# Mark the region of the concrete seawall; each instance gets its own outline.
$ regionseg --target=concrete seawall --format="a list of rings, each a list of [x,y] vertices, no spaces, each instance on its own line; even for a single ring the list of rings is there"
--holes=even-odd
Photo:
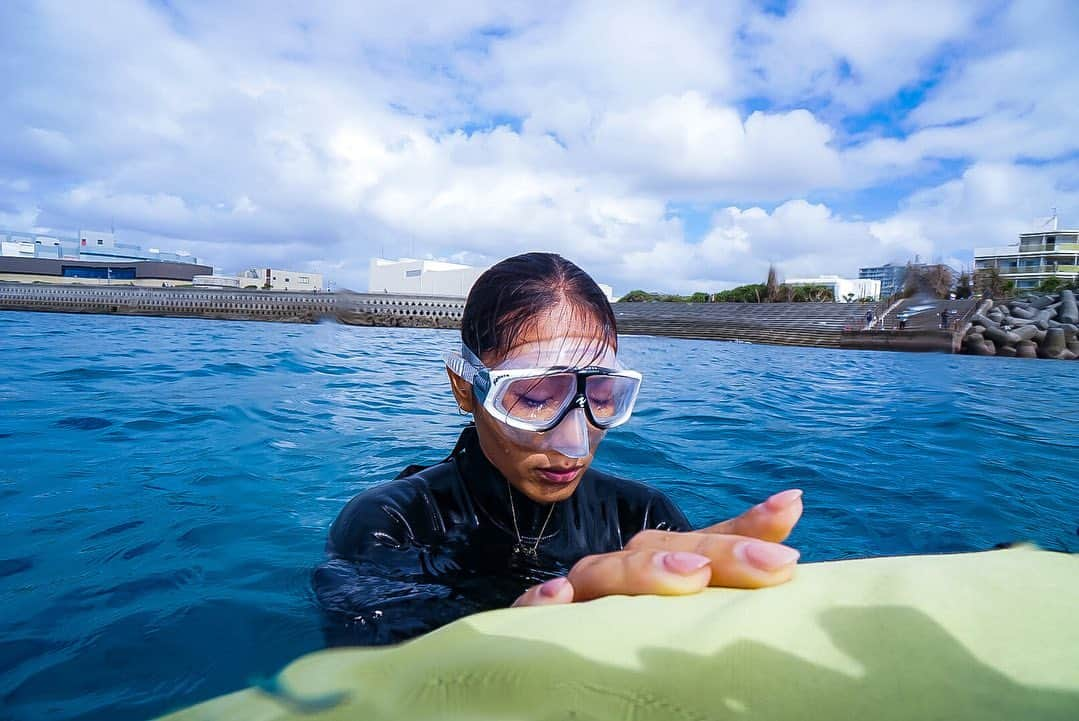
[[[183,287],[167,288],[147,288],[131,286],[107,286],[0,283],[0,310],[7,310],[177,317],[310,323],[326,319],[357,325],[433,327],[458,327],[465,302],[461,299],[420,296],[391,296],[382,294],[277,292],[272,291]]]
[[[914,330],[910,331],[876,330],[867,331],[845,332],[842,337],[840,347],[855,350],[876,350],[922,352],[934,352],[953,353],[955,332],[947,330]]]
[[[459,329],[465,301],[459,298],[353,293],[314,293],[184,287],[148,288],[129,286],[103,286],[0,283],[0,310],[12,310],[309,323],[330,320],[352,325]],[[734,341],[783,345],[886,350],[951,352],[953,334],[928,328],[901,332],[862,330],[866,312],[879,307],[873,304],[799,303],[618,303],[614,307],[620,333]]]

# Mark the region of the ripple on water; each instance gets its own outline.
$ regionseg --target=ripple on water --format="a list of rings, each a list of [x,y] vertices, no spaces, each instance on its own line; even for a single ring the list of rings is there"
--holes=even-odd
[[[58,420],[55,424],[56,427],[68,429],[83,430],[96,430],[108,427],[112,425],[112,421],[104,418],[89,416],[77,416],[75,417],[69,417]]]
[[[33,559],[28,557],[22,557],[20,558],[14,558],[0,559],[0,577],[9,577],[28,570],[33,567]]]
[[[166,319],[0,313],[8,343],[0,342],[0,367],[19,383],[0,383],[0,551],[0,705],[15,718],[146,718],[240,686],[323,644],[319,616],[310,598],[309,573],[322,557],[328,526],[354,492],[389,479],[410,463],[434,463],[448,453],[461,427],[438,353],[455,345],[455,334],[431,331]],[[625,337],[620,352],[646,379],[633,422],[610,433],[597,454],[599,468],[665,489],[697,526],[724,519],[790,485],[804,488],[805,516],[790,540],[810,561],[884,554],[972,550],[1026,538],[1052,548],[1079,550],[1075,426],[1079,397],[1073,367],[1060,363],[1009,363],[988,359],[821,350]]]

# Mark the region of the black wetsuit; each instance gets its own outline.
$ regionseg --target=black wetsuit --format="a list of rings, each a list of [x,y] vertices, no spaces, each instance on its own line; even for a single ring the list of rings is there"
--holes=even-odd
[[[586,555],[616,551],[641,529],[691,530],[685,516],[664,494],[643,484],[618,478],[589,468],[572,496],[553,507],[534,503],[515,489],[510,491],[506,480],[483,455],[474,426],[464,430],[451,456],[434,467],[408,467],[397,479],[362,492],[349,502],[331,527],[327,547],[330,559],[315,571],[314,587],[328,618],[327,641],[332,645],[393,643],[417,636],[470,613],[509,606],[518,595],[536,583],[565,574],[575,562]],[[515,533],[508,495],[511,491],[521,538]],[[550,512],[550,519],[541,538],[536,538]]]

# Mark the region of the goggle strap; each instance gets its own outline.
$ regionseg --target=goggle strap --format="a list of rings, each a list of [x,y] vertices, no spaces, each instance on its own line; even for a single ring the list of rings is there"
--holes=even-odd
[[[460,354],[463,360],[469,363],[477,369],[484,369],[485,367],[483,363],[475,353],[466,345],[462,343]]]
[[[477,373],[477,369],[464,357],[460,354],[451,352],[447,352],[443,354],[443,358],[446,365],[452,372],[467,382],[472,383]]]

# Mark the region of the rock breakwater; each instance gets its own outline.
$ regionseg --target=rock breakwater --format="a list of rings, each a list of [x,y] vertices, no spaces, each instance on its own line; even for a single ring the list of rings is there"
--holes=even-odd
[[[1063,290],[1059,295],[1037,295],[1018,300],[998,302],[986,299],[971,318],[971,324],[963,339],[962,352],[976,355],[1073,360],[1079,358],[1079,310],[1073,290]]]

